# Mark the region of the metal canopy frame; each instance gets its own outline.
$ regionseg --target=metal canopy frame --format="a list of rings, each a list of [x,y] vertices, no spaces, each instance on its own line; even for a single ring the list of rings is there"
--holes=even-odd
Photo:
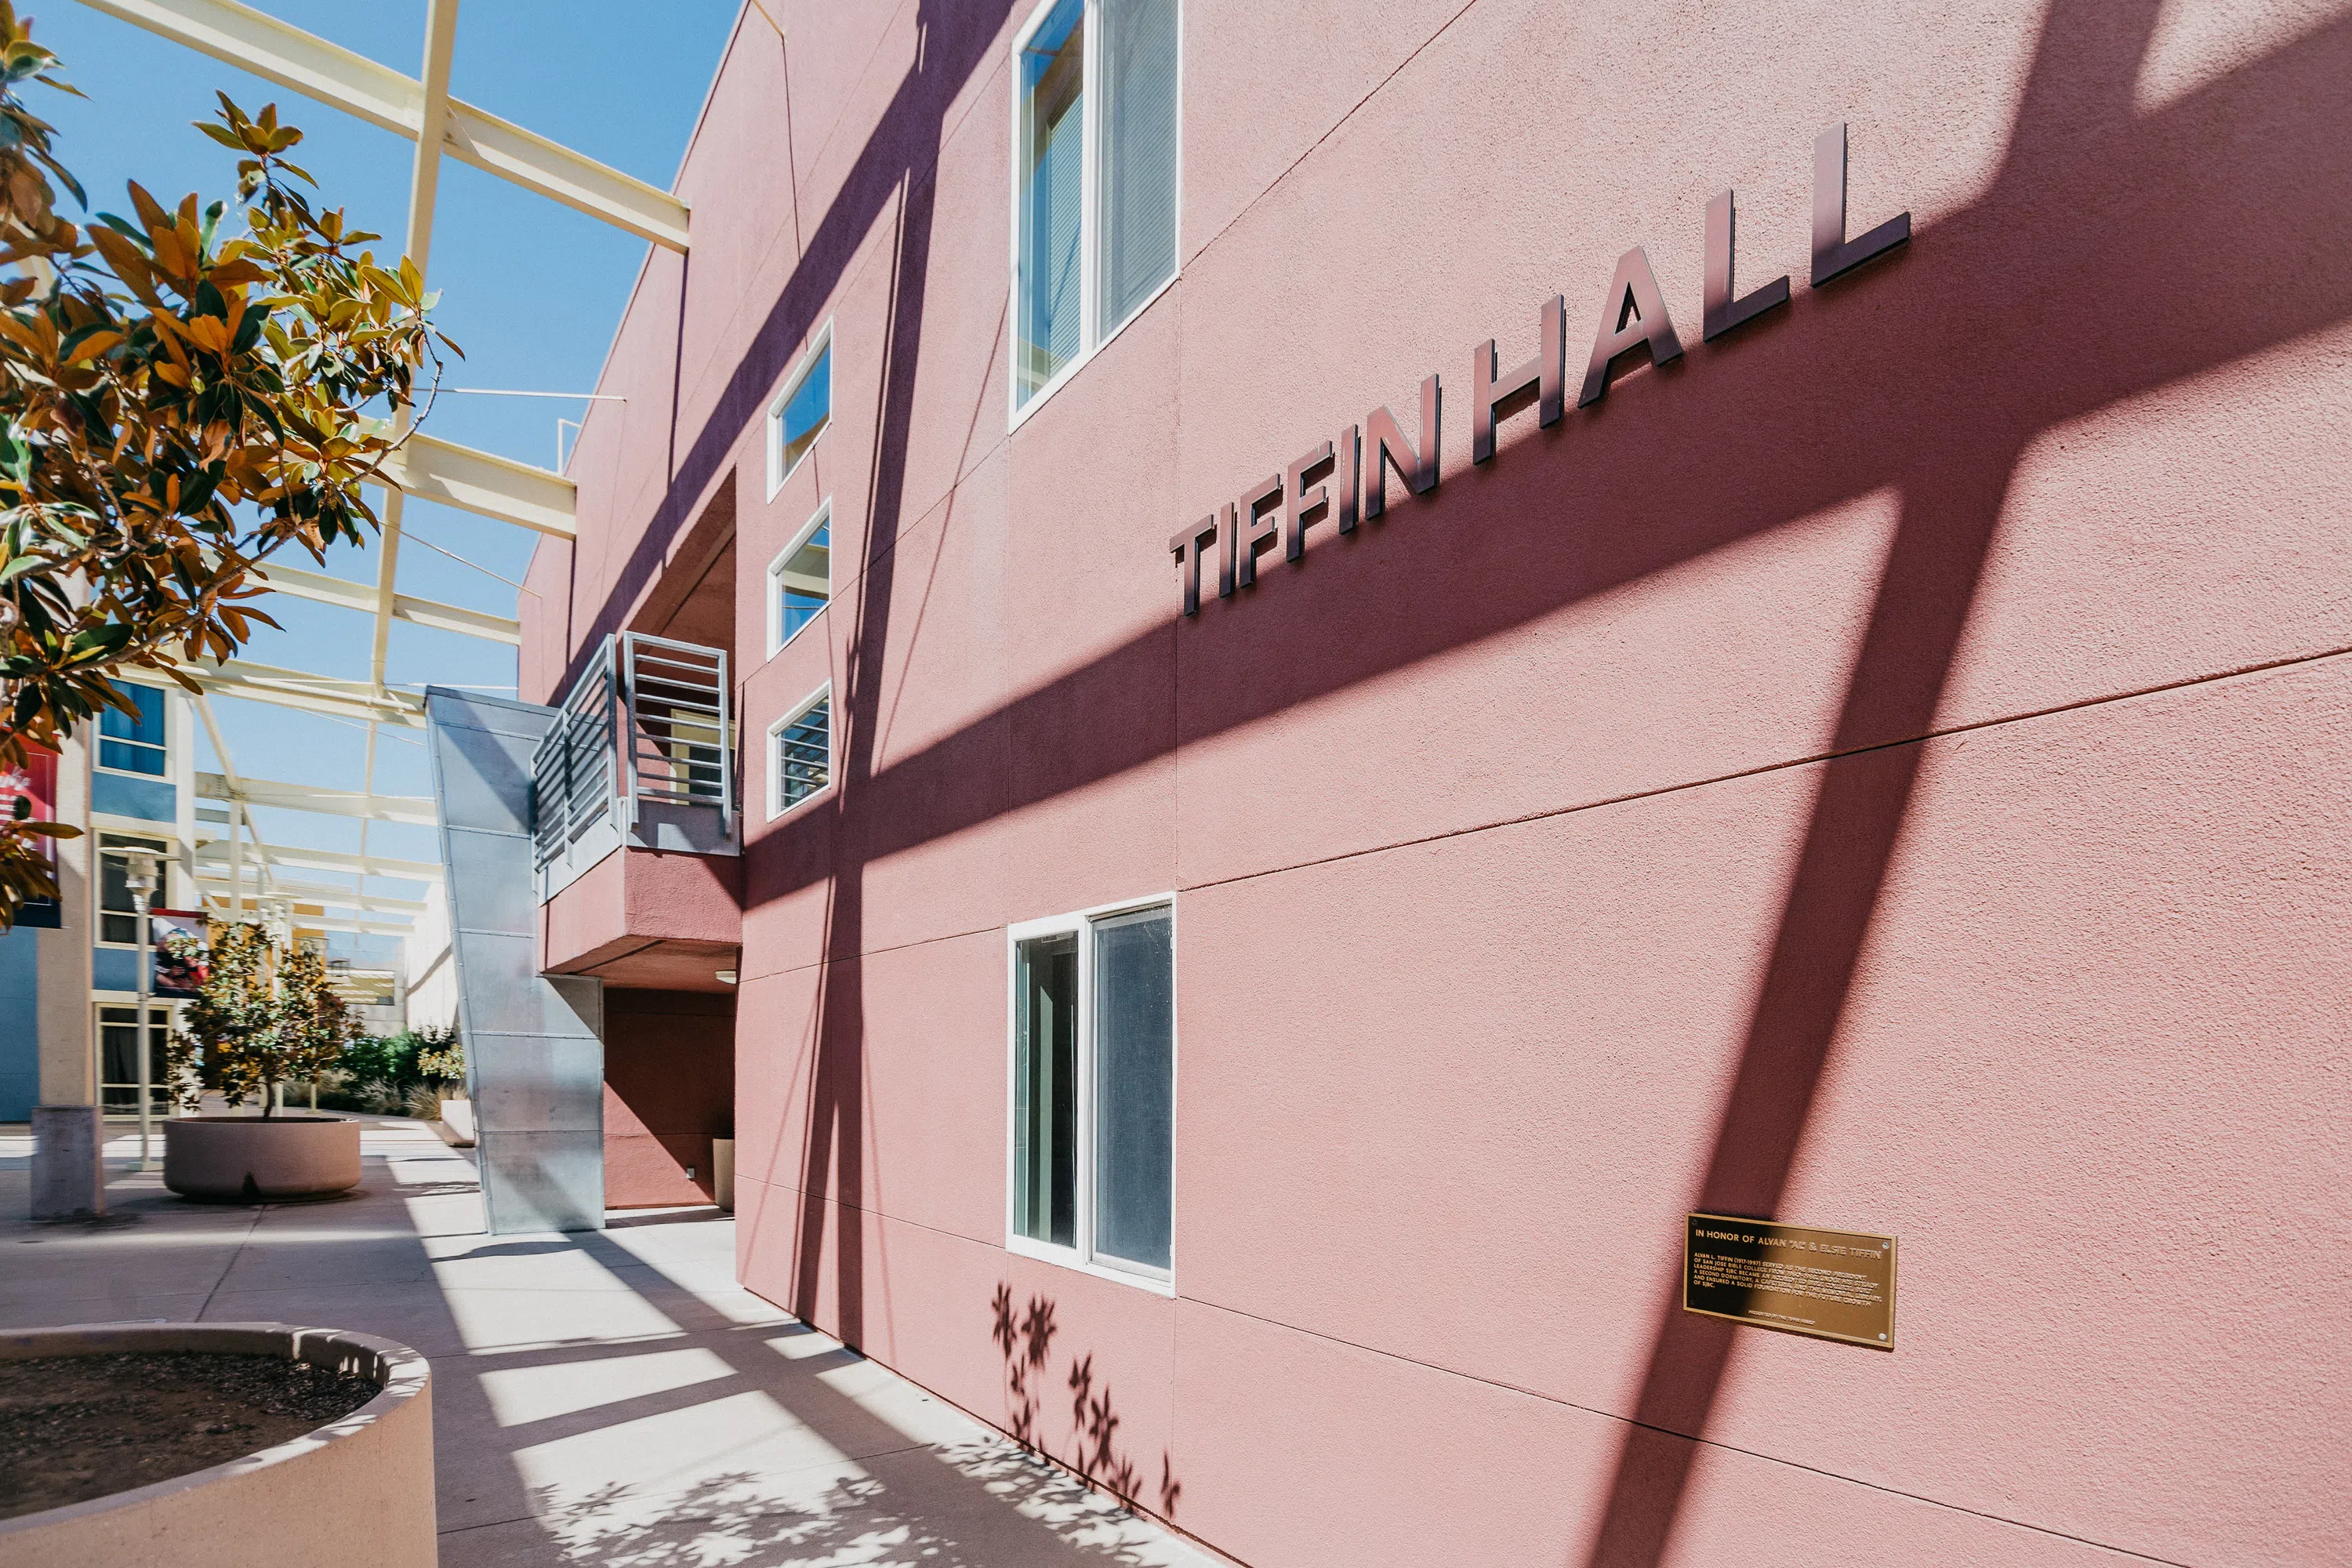
[[[232,659],[192,661],[182,668],[203,690],[196,703],[223,772],[203,776],[198,795],[228,804],[227,853],[216,839],[191,848],[206,894],[225,897],[232,918],[243,918],[248,892],[354,910],[355,919],[305,917],[305,924],[336,930],[407,932],[408,925],[367,917],[421,913],[421,903],[367,894],[370,876],[440,883],[440,866],[369,855],[367,838],[371,822],[434,823],[432,801],[375,795],[373,783],[381,727],[423,727],[423,700],[386,682],[389,626],[398,620],[519,647],[520,621],[400,594],[395,586],[404,500],[411,495],[557,538],[573,537],[577,491],[564,475],[412,431],[406,409],[396,427],[404,443],[386,465],[377,579],[373,586],[290,566],[267,564],[255,574],[272,591],[372,616],[370,676],[360,681]],[[676,196],[448,95],[459,0],[428,0],[420,76],[414,78],[232,0],[81,0],[85,5],[415,142],[404,250],[422,276],[427,273],[441,161],[446,154],[663,247],[687,250],[689,211]],[[357,792],[240,778],[208,704],[214,693],[362,722],[368,731],[364,776]],[[291,849],[263,843],[247,813],[254,805],[354,817],[360,822],[360,854]],[[275,879],[278,866],[351,873],[358,884],[350,891]],[[248,837],[257,862],[249,880],[243,861]]]

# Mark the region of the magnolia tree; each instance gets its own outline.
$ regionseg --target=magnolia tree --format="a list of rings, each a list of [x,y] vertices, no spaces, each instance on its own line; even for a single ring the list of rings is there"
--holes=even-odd
[[[362,1034],[355,1015],[330,985],[325,961],[315,952],[288,950],[258,924],[214,923],[202,981],[167,1048],[167,1059],[186,1110],[196,1111],[204,1090],[219,1091],[231,1108],[257,1098],[265,1118],[274,1113],[279,1084],[314,1080],[339,1064],[345,1049]],[[177,934],[167,941],[167,953],[174,958],[194,958],[194,939]]]
[[[58,185],[86,208],[81,188],[53,151],[53,129],[28,110],[20,93],[28,81],[72,92],[7,0],[0,0],[0,267],[14,273],[0,283],[0,772],[122,700],[110,678],[129,666],[163,671],[194,690],[181,661],[231,656],[268,616],[255,606],[254,566],[291,545],[321,563],[331,545],[360,542],[377,521],[361,486],[379,474],[425,369],[436,386],[442,362],[419,272],[404,258],[381,263],[339,210],[319,210],[299,188],[316,182],[284,156],[302,137],[269,107],[251,117],[223,94],[218,118],[197,128],[237,154],[237,211],[189,195],[168,207],[131,183],[130,218],[104,213],[79,226],[55,210]],[[76,831],[34,819],[22,797],[0,826],[0,929],[30,900],[57,894],[40,839]]]

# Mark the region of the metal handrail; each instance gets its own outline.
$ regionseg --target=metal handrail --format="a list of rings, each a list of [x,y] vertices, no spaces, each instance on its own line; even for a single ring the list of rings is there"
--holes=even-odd
[[[535,861],[541,867],[556,858],[607,812],[620,812],[626,826],[635,828],[644,805],[716,808],[727,833],[735,827],[733,725],[727,651],[633,632],[609,634],[564,700],[554,722],[533,753],[532,819]]]

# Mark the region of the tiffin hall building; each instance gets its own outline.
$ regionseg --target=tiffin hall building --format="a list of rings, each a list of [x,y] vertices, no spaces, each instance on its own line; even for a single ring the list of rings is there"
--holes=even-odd
[[[732,1190],[743,1283],[1138,1507],[1248,1564],[2323,1563],[2352,1554],[2343,1493],[2352,705],[2352,26],[2315,11],[2021,1],[1729,12],[1451,0],[1339,6],[1278,0],[793,0],[740,21],[677,180],[696,243],[646,261],[577,447],[578,538],[542,542],[525,595],[521,702],[433,698],[460,975],[493,1225],[520,1229]]]

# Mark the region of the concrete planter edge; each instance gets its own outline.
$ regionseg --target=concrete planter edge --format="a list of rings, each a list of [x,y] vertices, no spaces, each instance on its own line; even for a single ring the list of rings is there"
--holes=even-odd
[[[168,1189],[184,1196],[206,1201],[269,1201],[329,1195],[358,1185],[362,1174],[359,1121],[344,1117],[277,1115],[177,1118],[162,1122],[164,1145],[163,1181]]]
[[[47,1356],[180,1352],[275,1355],[363,1373],[382,1384],[374,1398],[338,1422],[236,1459],[131,1489],[0,1521],[0,1558],[15,1568],[82,1568],[92,1563],[169,1562],[176,1568],[299,1568],[349,1558],[355,1542],[367,1542],[368,1561],[386,1568],[433,1568],[437,1553],[429,1363],[422,1354],[392,1340],[350,1331],[260,1322],[84,1325],[0,1331],[0,1361]]]

